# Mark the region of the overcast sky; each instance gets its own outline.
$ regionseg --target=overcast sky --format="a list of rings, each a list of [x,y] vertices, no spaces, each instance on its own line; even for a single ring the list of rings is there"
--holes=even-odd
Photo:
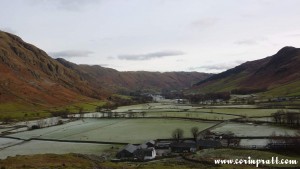
[[[262,58],[275,54],[279,49],[285,46],[300,47],[300,0],[192,0],[0,0],[0,29],[18,35],[24,40],[42,49],[54,58],[60,57],[79,64],[101,65],[123,71],[139,70],[154,71],[181,71],[220,72],[244,62]]]

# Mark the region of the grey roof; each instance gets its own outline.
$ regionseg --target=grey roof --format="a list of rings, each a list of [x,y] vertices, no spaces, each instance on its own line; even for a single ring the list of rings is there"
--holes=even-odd
[[[138,149],[138,146],[132,145],[133,144],[129,144],[125,146],[123,150],[127,150],[128,152],[132,153]]]
[[[146,144],[149,143],[153,144],[154,146],[155,142],[154,140],[150,140],[146,142]]]
[[[199,146],[204,147],[220,147],[221,146],[221,142],[216,140],[198,140],[197,143]]]
[[[197,147],[196,143],[186,143],[180,142],[182,143],[173,143],[169,146],[173,147],[177,147],[180,148],[178,147],[185,148],[196,148]]]

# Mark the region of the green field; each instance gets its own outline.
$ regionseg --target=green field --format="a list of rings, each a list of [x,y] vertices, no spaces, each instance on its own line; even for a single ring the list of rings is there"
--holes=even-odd
[[[195,126],[202,130],[203,130],[215,124],[216,123],[210,122],[202,122],[185,120],[165,119],[86,119],[83,121],[77,121],[68,123],[64,125],[56,126],[47,128],[24,132],[19,133],[10,135],[11,136],[26,139],[36,137],[38,138],[68,140],[72,140],[105,141],[110,142],[141,143],[145,141],[154,139],[163,138],[171,138],[172,133],[176,128],[180,128],[184,130],[184,137],[191,137],[190,129]]]
[[[266,116],[270,116],[271,114],[276,112],[281,109],[235,109],[231,108],[229,109],[225,109],[221,108],[223,109],[199,109],[196,111],[203,112],[221,113],[222,113],[238,115],[249,117],[255,117]]]
[[[227,122],[220,125],[211,130],[214,132],[222,132],[220,133],[227,132],[231,132],[235,134],[237,136],[271,136],[274,132],[276,135],[280,135],[284,136],[285,135],[294,136],[298,133],[298,129],[286,128],[278,126],[264,124],[256,125],[258,124],[246,123],[239,123],[231,122]]]
[[[158,111],[160,112],[147,112],[145,116],[146,117],[174,117],[191,118],[198,118],[208,120],[227,120],[237,118],[239,118],[239,116],[216,114],[211,113],[197,112],[162,112]]]
[[[256,117],[269,116],[274,113],[281,109],[270,109],[248,108],[240,108],[239,105],[233,105],[229,108],[217,108],[215,107],[209,108],[193,107],[189,105],[171,104],[172,103],[167,104],[157,103],[150,103],[148,104],[143,104],[119,107],[119,108],[113,111],[118,112],[146,112],[146,114],[152,117],[155,116],[181,117],[185,117],[189,116],[193,118],[200,118],[214,120],[219,120],[223,119],[226,120],[239,117],[239,116],[252,117]],[[284,109],[286,110],[299,111],[295,109]],[[225,114],[223,115],[219,113]]]
[[[80,108],[84,111],[88,112],[89,111],[95,111],[96,107],[98,106],[102,106],[107,102],[103,101],[96,101],[94,102],[73,103],[71,104],[66,106],[58,107],[48,107],[48,108],[40,106],[32,105],[26,105],[19,103],[0,103],[0,121],[6,119],[4,118],[9,118],[12,120],[16,121],[20,121],[36,119],[48,117],[52,116],[51,115],[50,111],[67,110],[71,113],[78,113]]]
[[[61,154],[71,153],[92,154],[96,154],[103,153],[110,150],[112,146],[116,148],[122,147],[122,145],[97,144],[81,143],[70,143],[62,142],[42,141],[28,141],[30,142],[25,142],[25,143],[12,146],[6,144],[7,148],[0,150],[0,159],[4,159],[9,156],[23,155],[42,154],[50,153]],[[15,144],[21,141],[18,140],[13,140],[11,144],[15,141],[14,145]],[[0,142],[1,144],[1,140],[4,138],[0,138]]]

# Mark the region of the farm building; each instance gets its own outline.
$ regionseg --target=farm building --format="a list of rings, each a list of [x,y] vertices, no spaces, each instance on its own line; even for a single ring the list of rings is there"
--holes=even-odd
[[[180,142],[172,143],[170,146],[172,152],[180,153],[187,152],[193,152],[197,151],[197,145],[195,141],[193,141],[187,140],[189,141]]]
[[[131,144],[129,144],[125,146],[122,150],[117,153],[116,157],[120,159],[125,158],[132,158],[134,157],[134,153],[138,148],[139,147]]]
[[[155,158],[156,156],[156,152],[154,147],[155,143],[155,141],[149,141],[139,145],[135,145],[129,144],[127,145],[121,150],[117,153],[116,157],[120,159],[131,159],[146,160],[150,160]]]
[[[197,145],[198,145],[200,149],[209,148],[217,148],[222,146],[221,142],[217,140],[207,140],[201,139],[197,141]]]
[[[171,142],[169,141],[157,141],[155,145],[155,148],[158,149],[169,149],[170,147]]]
[[[150,160],[155,159],[156,155],[156,152],[154,148],[153,147],[151,148],[141,149],[137,149],[134,154],[135,154],[135,158],[139,159],[140,160]]]
[[[140,145],[138,146],[143,149],[153,147],[155,147],[155,141],[154,140],[150,140],[150,141],[144,143]]]

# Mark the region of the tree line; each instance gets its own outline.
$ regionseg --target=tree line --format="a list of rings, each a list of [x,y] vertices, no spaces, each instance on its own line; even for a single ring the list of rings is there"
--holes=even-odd
[[[282,125],[295,126],[299,127],[300,125],[300,113],[296,112],[286,111],[282,110],[278,110],[278,111],[272,114],[273,120],[274,118],[275,123]]]

